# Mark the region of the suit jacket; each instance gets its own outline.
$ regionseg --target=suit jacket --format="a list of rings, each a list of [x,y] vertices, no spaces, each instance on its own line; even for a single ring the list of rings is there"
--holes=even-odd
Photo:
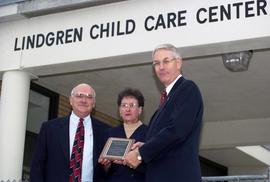
[[[145,177],[144,173],[145,169],[141,167],[135,170],[130,168],[126,166],[115,164],[113,162],[108,172],[106,182],[144,182],[144,177]],[[140,125],[142,126],[138,127],[130,137],[136,141],[144,142],[145,141],[145,137],[147,130],[147,126],[145,125]],[[127,138],[125,132],[124,127],[125,126],[121,125],[120,126],[110,129],[108,133],[108,137],[114,137]]]
[[[149,128],[146,137],[146,142],[139,150],[143,160],[147,164],[146,175],[146,182],[164,182],[168,181],[173,182],[197,182],[201,181],[200,167],[198,155],[199,139],[202,121],[203,107],[202,97],[198,88],[194,82],[185,79],[182,77],[177,80],[169,94],[167,100],[156,112],[151,119]]]
[[[54,119],[43,123],[39,134],[37,142],[35,151],[32,158],[31,168],[30,175],[30,182],[69,182],[69,166],[70,156],[69,133],[69,120],[70,116],[66,116],[68,117]],[[100,122],[93,118],[91,118],[92,122],[93,136],[94,145],[93,143],[93,160],[94,178],[94,182],[101,182],[104,175],[102,166],[97,163],[98,158],[104,144],[104,137],[105,131],[108,126]]]

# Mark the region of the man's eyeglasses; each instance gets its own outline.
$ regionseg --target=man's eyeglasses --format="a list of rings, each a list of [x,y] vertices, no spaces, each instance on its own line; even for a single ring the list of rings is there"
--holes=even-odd
[[[78,99],[86,98],[87,99],[93,99],[94,97],[94,95],[87,93],[72,93],[72,97],[73,96]]]
[[[126,108],[130,108],[132,109],[138,107],[140,106],[136,103],[123,103],[119,106],[124,109]]]
[[[155,60],[153,62],[153,66],[158,67],[162,64],[165,66],[169,65],[170,63],[171,62],[177,59],[178,58],[171,58],[173,59],[166,58],[161,61]]]

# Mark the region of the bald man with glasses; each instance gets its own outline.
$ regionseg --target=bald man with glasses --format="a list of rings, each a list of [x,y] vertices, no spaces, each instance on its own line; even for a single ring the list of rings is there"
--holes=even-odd
[[[94,90],[90,85],[84,83],[76,86],[72,89],[69,99],[72,109],[72,113],[66,117],[54,119],[43,123],[41,127],[36,146],[32,159],[30,175],[30,182],[76,182],[74,181],[83,182],[103,182],[104,171],[102,166],[97,161],[104,144],[105,133],[108,127],[108,126],[102,123],[91,116],[91,112],[95,106],[96,99],[95,101],[96,94]]]

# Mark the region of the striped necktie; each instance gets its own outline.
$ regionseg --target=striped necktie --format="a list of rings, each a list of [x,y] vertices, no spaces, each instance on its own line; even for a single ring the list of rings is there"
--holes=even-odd
[[[76,132],[73,145],[72,152],[70,160],[69,177],[69,182],[81,182],[82,164],[83,157],[84,139],[84,127],[83,123],[84,119],[80,118],[80,119]]]
[[[160,101],[160,103],[159,107],[161,107],[162,106],[165,101],[166,103],[167,97],[167,93],[165,89],[161,94]]]

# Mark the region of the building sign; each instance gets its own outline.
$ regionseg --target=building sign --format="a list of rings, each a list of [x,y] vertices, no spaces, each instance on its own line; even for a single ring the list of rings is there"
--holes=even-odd
[[[103,5],[41,16],[20,20],[0,23],[0,39],[2,43],[0,45],[0,71],[19,69],[27,69],[44,71],[44,66],[49,66],[56,65],[65,70],[67,69],[60,64],[67,63],[73,64],[77,62],[83,63],[82,69],[87,65],[92,63],[91,68],[98,68],[95,63],[105,61],[100,65],[108,65],[105,59],[115,58],[117,62],[117,56],[137,54],[145,52],[150,52],[157,45],[163,43],[172,43],[177,47],[186,49],[184,56],[188,54],[192,56],[204,56],[205,50],[199,51],[193,50],[204,45],[216,47],[220,46],[218,50],[224,50],[225,46],[230,47],[231,42],[236,43],[242,41],[256,42],[263,38],[265,43],[270,42],[270,15],[269,0],[206,0],[202,1],[190,0],[138,0],[136,1],[125,1]],[[245,45],[249,49],[254,48],[249,44],[240,42],[241,49],[246,50]],[[259,47],[253,44],[258,49],[270,48],[270,44]],[[143,60],[139,63],[144,63],[148,60]],[[212,52],[209,54],[216,54],[219,52]],[[54,72],[49,68],[46,70]],[[126,62],[120,64],[129,64]]]
[[[182,9],[178,11],[159,14],[153,14],[146,16],[142,22],[137,22],[132,18],[121,21],[113,21],[105,23],[95,24],[86,27],[87,30],[83,31],[84,27],[75,27],[62,30],[52,31],[45,33],[38,33],[30,35],[25,35],[21,37],[15,37],[14,42],[14,51],[28,50],[29,49],[40,48],[44,46],[49,46],[74,43],[82,41],[82,37],[87,37],[86,40],[93,39],[102,39],[110,37],[123,36],[133,34],[136,30],[137,24],[141,24],[145,31],[149,32],[158,30],[171,29],[178,27],[188,26],[190,23],[205,24],[229,21],[237,19],[242,19],[255,17],[268,15],[267,8],[268,5],[266,0],[256,0],[252,1],[241,2],[243,1],[206,7],[201,7],[196,10],[195,17],[193,17],[192,22],[188,22],[186,18],[188,13],[189,13],[187,9]],[[84,31],[88,34],[84,35]]]

